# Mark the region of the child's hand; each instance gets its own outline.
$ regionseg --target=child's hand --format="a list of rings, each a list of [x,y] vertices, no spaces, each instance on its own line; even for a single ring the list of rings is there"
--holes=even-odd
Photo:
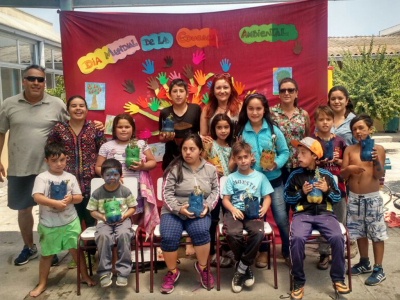
[[[319,182],[314,182],[314,184],[313,184],[315,188],[321,190],[323,192],[329,191],[328,190],[328,186],[324,177],[323,178],[318,181]]]
[[[379,158],[377,149],[374,147],[372,152],[371,150],[372,161],[373,160],[374,161],[379,161]]]
[[[260,206],[259,213],[259,215],[260,219],[264,218],[264,217],[266,214],[268,210],[268,208],[263,206]]]
[[[271,168],[266,168],[265,171],[269,172],[274,170],[278,167],[277,166],[276,162],[274,162],[274,166]]]
[[[304,185],[303,185],[302,189],[305,195],[306,195],[312,191],[313,186],[311,183],[310,185],[308,181],[305,181]]]
[[[239,209],[235,208],[234,207],[231,211],[232,215],[234,220],[238,220],[236,219],[242,220],[244,219],[244,215],[243,214]]]
[[[182,206],[179,212],[181,214],[191,219],[195,218],[194,213],[190,212],[187,210],[189,206],[189,204],[186,204]]]
[[[208,206],[204,204],[203,205],[203,210],[199,216],[201,218],[202,218],[207,214],[208,210]]]
[[[53,205],[53,207],[60,211],[66,208],[67,204],[68,204],[66,200],[53,200],[55,201]]]
[[[218,176],[220,177],[224,176],[223,170],[221,166],[219,165],[216,166]]]
[[[160,135],[165,141],[170,141],[174,140],[175,136],[175,132],[169,132],[167,135],[165,132],[161,132]]]
[[[212,143],[213,141],[212,137],[210,136],[201,136],[202,141],[205,143]]]
[[[337,163],[339,159],[339,152],[338,151],[334,151],[333,154],[333,160],[330,162],[334,163]]]
[[[350,174],[354,175],[358,175],[364,172],[365,170],[365,169],[356,165],[349,165],[347,168],[347,169],[350,173]]]
[[[132,160],[132,164],[129,168],[130,170],[139,171],[143,169],[144,165],[144,163],[142,159],[140,159],[139,162],[133,161]]]
[[[127,218],[126,214],[122,214],[121,216],[121,220],[117,223],[123,223],[121,222],[125,221],[126,217]]]
[[[72,195],[65,195],[63,201],[66,201],[67,205],[68,204],[72,203],[73,200]]]

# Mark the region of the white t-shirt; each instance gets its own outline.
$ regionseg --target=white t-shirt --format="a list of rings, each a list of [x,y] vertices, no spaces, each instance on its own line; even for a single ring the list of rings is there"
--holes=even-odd
[[[102,145],[99,151],[99,155],[108,159],[113,158],[119,161],[122,165],[123,177],[135,177],[139,180],[139,171],[135,171],[131,170],[126,167],[125,158],[125,150],[128,144],[118,144],[115,139],[108,142]],[[144,158],[144,152],[150,148],[144,140],[138,140],[137,145],[140,151],[140,158]]]
[[[69,173],[64,171],[62,175],[57,176],[52,174],[47,170],[36,177],[32,193],[32,197],[35,194],[42,194],[46,197],[50,198],[50,188],[51,184],[58,185],[64,181],[67,185],[67,195],[80,195],[81,191],[78,183],[75,176]],[[66,225],[70,223],[76,219],[77,213],[75,209],[74,204],[69,203],[64,210],[58,210],[52,207],[47,206],[43,205],[39,205],[39,220],[40,224],[46,227],[52,228]]]

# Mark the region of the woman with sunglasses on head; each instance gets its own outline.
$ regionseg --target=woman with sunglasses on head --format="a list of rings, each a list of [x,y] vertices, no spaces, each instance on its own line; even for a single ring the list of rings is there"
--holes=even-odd
[[[227,114],[235,125],[238,120],[239,114],[242,104],[234,87],[233,87],[231,75],[229,73],[215,75],[212,83],[210,89],[209,101],[202,111],[200,119],[200,133],[204,141],[211,143],[213,140],[210,135],[210,125],[215,115],[220,114]]]
[[[289,158],[285,167],[282,168],[282,179],[284,184],[285,184],[291,172],[295,169],[299,167],[298,156],[297,150],[291,145],[290,141],[295,140],[299,141],[310,135],[310,119],[307,111],[297,106],[298,88],[297,82],[291,78],[283,78],[279,84],[279,93],[280,103],[271,108],[272,119],[277,123],[279,128],[284,135],[289,149]]]

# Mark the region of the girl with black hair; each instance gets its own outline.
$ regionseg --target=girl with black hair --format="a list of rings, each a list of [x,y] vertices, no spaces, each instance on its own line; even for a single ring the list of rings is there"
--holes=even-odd
[[[289,257],[289,226],[288,215],[286,211],[286,205],[283,198],[283,185],[281,175],[281,169],[287,161],[289,156],[289,152],[285,138],[281,131],[274,123],[271,117],[268,102],[265,96],[261,94],[249,94],[245,99],[239,117],[237,134],[242,140],[251,145],[254,158],[254,163],[252,168],[265,174],[275,191],[271,195],[271,208],[275,222],[279,230],[282,242],[282,254],[287,261]],[[273,166],[269,169],[263,169],[260,165],[260,159],[262,155],[267,155],[262,150],[269,150],[273,152],[275,156]],[[263,268],[267,266],[267,248],[263,243],[260,248],[260,254],[256,261],[256,267]]]
[[[332,109],[334,113],[334,123],[332,127],[331,132],[340,137],[343,138],[348,146],[352,145],[357,144],[357,140],[353,136],[350,127],[350,123],[352,119],[356,116],[353,111],[353,105],[349,97],[349,94],[346,88],[342,86],[335,86],[330,89],[328,96],[328,104]]]
[[[167,275],[163,277],[163,282],[160,289],[161,293],[168,294],[173,292],[174,288],[174,284],[180,276],[180,272],[177,268],[178,249],[183,229],[187,231],[194,247],[197,259],[194,266],[201,279],[201,285],[207,289],[208,278],[207,261],[210,249],[210,236],[209,231],[211,223],[211,218],[210,214],[217,204],[219,197],[219,185],[217,172],[215,166],[208,163],[201,157],[203,147],[201,139],[198,134],[190,134],[183,139],[180,148],[180,155],[173,160],[164,172],[162,193],[163,197],[163,206],[161,212],[160,230],[161,238],[161,248],[163,252],[164,259],[168,269]],[[195,217],[194,213],[189,211],[189,198],[192,193],[203,194],[203,209],[198,217]],[[214,280],[210,272],[210,286],[212,289]]]

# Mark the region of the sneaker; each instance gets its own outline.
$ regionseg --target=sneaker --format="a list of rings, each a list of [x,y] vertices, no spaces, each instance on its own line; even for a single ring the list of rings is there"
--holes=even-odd
[[[101,287],[107,287],[111,285],[112,283],[112,275],[113,277],[112,273],[107,273],[109,274],[102,275],[100,278],[100,283]]]
[[[373,271],[371,275],[366,279],[365,284],[370,286],[374,286],[379,284],[386,279],[385,274],[383,271],[383,270],[382,266],[374,265]]]
[[[260,252],[258,258],[257,256],[256,262],[255,264],[257,268],[263,268],[267,267],[268,263],[268,253],[266,252]]]
[[[123,286],[127,286],[128,282],[128,281],[127,277],[117,276],[116,285],[121,287]]]
[[[36,258],[38,255],[36,244],[34,244],[32,249],[28,248],[28,246],[26,245],[24,245],[23,249],[18,257],[14,260],[14,264],[17,265],[23,265],[27,263],[32,259]]]
[[[329,266],[329,255],[323,254],[321,254],[320,257],[320,259],[317,265],[317,268],[320,270],[327,270]]]
[[[246,278],[246,274],[243,274],[237,271],[236,270],[233,278],[232,281],[232,290],[234,293],[238,293],[242,291],[244,283]]]
[[[339,282],[333,282],[333,286],[335,291],[336,291],[340,294],[347,294],[351,292],[349,288],[344,282],[345,281],[341,281]]]
[[[249,265],[248,268],[246,270],[244,282],[244,286],[248,287],[252,287],[250,286],[254,285],[255,279],[252,271]]]
[[[232,262],[232,261],[229,257],[225,257],[221,255],[220,256],[220,267],[223,268],[227,268],[231,266]],[[216,267],[217,265],[217,255],[215,254],[211,256],[211,258],[210,262],[211,266]]]
[[[74,260],[72,258],[68,264],[68,269],[73,269],[77,268],[77,266]]]
[[[291,299],[301,300],[303,298],[304,292],[304,283],[298,283],[295,281],[294,280],[293,286],[290,297],[291,297]]]
[[[55,255],[57,254],[53,255],[52,262],[51,261],[51,266],[58,266],[59,260],[57,255]]]
[[[164,294],[169,294],[173,292],[174,288],[174,283],[179,279],[180,275],[180,273],[178,269],[177,268],[175,273],[173,273],[170,271],[168,271],[167,275],[163,277],[163,282],[160,289],[160,292]]]
[[[372,269],[370,263],[367,264],[360,262],[356,264],[351,268],[351,274],[352,276],[356,276],[365,273],[371,273],[372,271]]]
[[[197,271],[200,277],[200,281],[202,286],[207,289],[208,280],[208,274],[207,267],[204,268],[204,270],[201,269],[199,264],[197,260],[194,265],[195,270]],[[214,280],[213,276],[210,271],[210,288],[212,289],[214,286]]]
[[[236,265],[237,261],[236,262],[235,256],[232,250],[230,250],[226,252],[225,255],[227,257],[231,259],[231,263],[232,265]]]

